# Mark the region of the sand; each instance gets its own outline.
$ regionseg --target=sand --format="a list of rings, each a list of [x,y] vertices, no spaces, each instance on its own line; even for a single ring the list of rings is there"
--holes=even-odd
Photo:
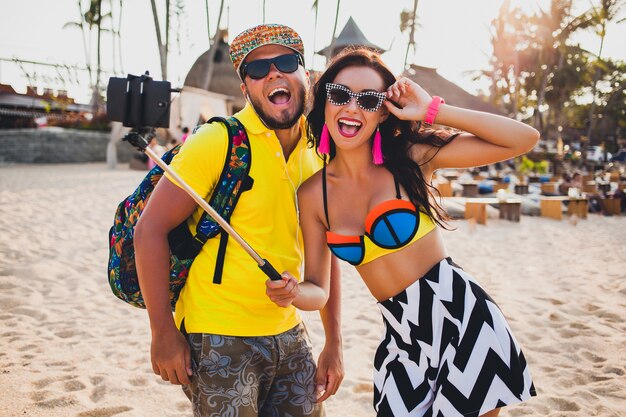
[[[117,202],[130,193],[145,173],[121,169],[109,172],[102,163],[70,165],[7,165],[0,168],[0,416],[173,416],[191,416],[189,402],[178,387],[163,382],[152,373],[149,358],[150,339],[146,312],[126,305],[111,295],[106,276],[107,236]],[[491,218],[485,227],[462,221],[453,222],[456,230],[444,234],[452,258],[478,279],[500,305],[526,354],[539,395],[524,404],[506,408],[502,416],[589,416],[618,417],[626,414],[626,217],[590,215],[588,219],[574,222],[524,216],[519,224]],[[372,357],[383,329],[377,306],[350,265],[343,265],[343,326],[345,379],[338,393],[326,402],[328,416],[372,416]],[[317,353],[323,344],[323,332],[317,313],[303,313]]]

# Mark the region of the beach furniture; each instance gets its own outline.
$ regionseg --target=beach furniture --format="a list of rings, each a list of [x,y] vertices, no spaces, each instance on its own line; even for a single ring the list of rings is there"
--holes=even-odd
[[[521,208],[522,201],[516,199],[510,198],[504,201],[499,201],[499,208],[500,214],[499,218],[515,222],[520,222]]]
[[[452,185],[450,182],[439,182],[436,187],[442,197],[451,197],[453,196],[453,192]]]
[[[564,201],[568,201],[567,210],[568,215],[575,215],[583,219],[587,218],[588,206],[588,199],[585,197],[551,196],[542,196],[540,200],[540,212],[542,217],[546,217],[558,220],[562,220],[563,216],[562,204]]]
[[[583,181],[583,187],[582,191],[589,194],[598,194],[598,190],[596,182],[592,180],[588,180],[590,181]]]
[[[515,194],[522,195],[523,195],[529,194],[529,189],[528,184],[517,184],[514,186],[514,190]]]
[[[544,195],[552,195],[557,194],[557,190],[558,184],[557,182],[543,182],[545,183],[541,183],[541,194]]]
[[[508,183],[498,182],[493,185],[493,192],[496,192],[501,189],[508,190],[509,185]]]
[[[462,196],[471,198],[473,197],[477,197],[478,193],[478,182],[476,181],[466,181],[459,184],[463,186]]]
[[[621,215],[621,199],[615,197],[611,195],[607,195],[602,201],[603,207],[606,214],[615,215]]]
[[[475,219],[478,224],[486,224],[487,216],[487,211],[486,207],[487,203],[472,201],[468,199],[465,205],[465,213],[464,215],[465,219]]]
[[[486,224],[487,218],[487,205],[496,204],[499,206],[499,218],[511,221],[518,222],[520,221],[521,206],[521,200],[513,198],[508,198],[504,200],[500,200],[496,198],[467,198],[465,205],[465,219],[475,219],[478,224]]]

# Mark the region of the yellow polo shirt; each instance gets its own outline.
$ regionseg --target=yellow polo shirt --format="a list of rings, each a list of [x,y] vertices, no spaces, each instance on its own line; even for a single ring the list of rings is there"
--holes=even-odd
[[[264,126],[249,104],[234,116],[245,126],[250,143],[251,155],[250,176],[254,179],[252,189],[241,194],[229,223],[261,257],[268,260],[278,272],[289,271],[300,280],[303,259],[302,237],[298,222],[295,193],[300,184],[321,168],[322,162],[313,149],[307,147],[305,132],[304,117],[300,119],[301,137],[287,162],[275,133]],[[175,309],[175,319],[179,328],[182,320],[188,333],[208,333],[237,336],[255,336],[279,334],[296,326],[302,320],[294,307],[282,308],[275,305],[265,294],[266,277],[254,261],[232,238],[228,239],[221,284],[213,284],[213,278],[220,239],[218,236],[209,240],[195,259]],[[177,174],[201,196],[209,197],[220,175],[226,156],[228,142],[226,127],[220,123],[212,123],[204,126],[188,139],[170,166]],[[203,209],[198,208],[189,221],[190,230],[194,232]]]

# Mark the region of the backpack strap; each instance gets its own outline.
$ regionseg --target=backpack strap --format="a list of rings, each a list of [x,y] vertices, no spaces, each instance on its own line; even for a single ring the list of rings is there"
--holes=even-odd
[[[219,122],[224,124],[228,131],[228,151],[222,172],[216,186],[208,203],[228,222],[241,194],[252,188],[253,180],[249,175],[251,156],[249,140],[245,129],[239,120],[233,117],[225,118],[213,117],[206,123]],[[214,274],[213,282],[217,284],[221,283],[224,261],[228,239],[228,235],[208,213],[204,212],[196,228],[195,241],[202,246],[208,239],[220,234],[220,242]]]
[[[244,127],[235,117],[226,118],[214,117],[206,123],[221,122],[226,126],[228,133],[228,149],[219,179],[208,202],[224,220],[229,221],[241,193],[252,188],[253,180],[249,175],[251,157],[249,141]],[[203,212],[195,230],[195,235],[189,231],[186,220],[169,233],[168,239],[172,253],[181,259],[194,259],[208,240],[220,233],[220,242],[213,282],[217,284],[221,283],[221,279],[228,235],[221,227],[207,212]]]

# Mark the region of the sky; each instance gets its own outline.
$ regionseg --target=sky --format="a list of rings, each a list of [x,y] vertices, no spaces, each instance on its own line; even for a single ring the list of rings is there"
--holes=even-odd
[[[26,74],[38,76],[38,87],[64,88],[81,103],[89,102],[86,73],[70,73],[61,69],[62,78],[75,81],[61,84],[54,68],[27,64],[19,65],[5,60],[16,59],[85,67],[85,56],[80,29],[64,27],[65,23],[79,20],[77,0],[0,0],[0,83],[9,84],[22,93],[29,82]],[[409,56],[409,63],[436,68],[440,74],[474,94],[487,88],[487,82],[472,81],[472,76],[477,70],[488,69],[491,52],[489,26],[504,0],[420,0],[418,7],[417,51]],[[156,79],[161,79],[159,57],[150,0],[124,0],[121,24],[122,40],[120,65],[119,50],[113,50],[110,34],[104,32],[102,43],[102,65],[105,70],[117,71],[120,77],[129,73],[137,75],[147,70]],[[413,6],[413,0],[386,0],[382,1],[342,0],[337,31],[338,35],[349,17],[353,18],[369,40],[388,51],[382,57],[395,72],[401,73],[408,38],[399,32],[400,12]],[[290,25],[302,36],[305,46],[307,68],[323,69],[325,58],[312,54],[330,43],[337,1],[319,0],[318,34],[314,37],[314,14],[311,9],[313,0],[266,0],[266,21]],[[205,0],[178,0],[185,5],[178,40],[171,31],[168,79],[176,87],[182,87],[185,76],[195,61],[208,47]],[[261,0],[227,0],[221,26],[228,27],[231,38],[245,29],[263,22]],[[626,39],[626,24],[608,27],[603,56],[626,60],[626,47],[620,40]],[[587,49],[597,52],[600,38],[590,32],[578,36],[577,40]],[[512,0],[513,4],[518,5],[530,12],[549,5],[549,0]],[[209,0],[211,31],[215,29],[219,5],[219,0]],[[119,18],[119,1],[113,0],[116,26]],[[597,0],[576,1],[584,7]],[[160,7],[165,2],[157,0]]]

